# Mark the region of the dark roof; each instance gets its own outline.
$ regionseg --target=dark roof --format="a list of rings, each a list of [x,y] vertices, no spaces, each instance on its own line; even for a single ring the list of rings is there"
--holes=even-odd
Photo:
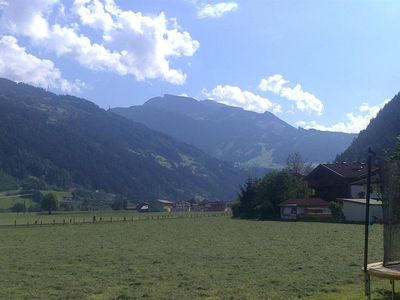
[[[367,178],[362,178],[364,179],[360,179],[350,183],[352,185],[366,185],[367,183]],[[371,183],[373,184],[380,183],[380,178],[379,174],[374,174],[376,175],[371,176]]]
[[[341,163],[340,163],[321,164],[314,169],[308,176],[310,176],[316,170],[321,168],[325,168],[338,175],[345,178],[355,178],[366,175],[367,173],[367,168],[366,164],[362,163],[347,163],[343,162]]]
[[[317,207],[324,206],[328,206],[329,204],[328,202],[322,199],[318,198],[309,198],[307,199],[289,199],[281,203],[279,206],[308,206],[306,207],[313,206],[319,206]]]

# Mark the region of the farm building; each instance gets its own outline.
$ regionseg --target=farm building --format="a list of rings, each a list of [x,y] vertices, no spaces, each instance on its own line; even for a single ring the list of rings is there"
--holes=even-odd
[[[366,178],[367,172],[367,166],[363,163],[350,163],[342,162],[344,163],[322,164],[319,165],[305,177],[310,188],[314,189],[316,197],[330,201],[334,201],[338,198],[352,198],[352,183],[358,180]],[[357,193],[361,192],[359,189]]]
[[[141,203],[136,206],[136,210],[140,212],[148,212],[149,210],[149,203],[145,202],[143,202]]]
[[[343,203],[343,212],[345,220],[351,222],[365,222],[365,217],[366,199],[354,199],[338,199],[339,202]],[[383,216],[382,209],[382,201],[371,199],[370,202],[370,221],[381,221]]]
[[[199,203],[193,204],[192,209],[194,211],[199,211],[204,212],[209,211],[207,212],[216,211],[229,211],[230,209],[230,202],[216,201],[210,201],[206,200]]]
[[[173,210],[176,211],[185,211],[190,212],[192,204],[190,202],[184,201],[176,201],[174,204]]]
[[[173,202],[166,200],[160,199],[159,198],[153,206],[151,210],[154,211],[160,211],[171,212],[173,208]]]
[[[322,199],[318,198],[310,198],[308,199],[289,199],[285,201],[280,204],[280,213],[281,219],[292,219],[312,217],[330,217],[331,215],[328,202]]]

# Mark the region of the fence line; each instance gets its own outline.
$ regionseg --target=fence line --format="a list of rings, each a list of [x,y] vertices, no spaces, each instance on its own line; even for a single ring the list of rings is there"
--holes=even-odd
[[[160,215],[138,216],[132,216],[128,217],[124,216],[118,217],[112,216],[108,217],[98,216],[94,215],[93,217],[84,217],[78,218],[74,217],[70,217],[59,219],[54,218],[53,220],[45,221],[40,219],[32,221],[28,221],[22,220],[19,222],[15,219],[13,224],[0,224],[0,228],[11,228],[30,227],[51,226],[77,225],[90,224],[103,224],[112,223],[135,222],[141,221],[160,220],[180,219],[185,218],[197,218],[214,217],[231,216],[231,213],[227,212],[206,212],[202,213],[172,214]]]

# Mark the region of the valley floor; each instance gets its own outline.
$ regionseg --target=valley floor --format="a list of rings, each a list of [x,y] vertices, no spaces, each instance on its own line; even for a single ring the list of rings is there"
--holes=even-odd
[[[363,226],[359,225],[301,222],[278,222],[233,220],[227,216],[149,220],[145,222],[123,222],[82,225],[0,228],[1,265],[0,280],[0,299],[227,299],[363,299],[363,276],[361,269],[363,258]],[[374,225],[371,235],[370,262],[382,259],[382,226]],[[390,282],[373,279],[372,284],[375,299],[389,299]],[[0,214],[0,218],[10,218],[14,216]]]

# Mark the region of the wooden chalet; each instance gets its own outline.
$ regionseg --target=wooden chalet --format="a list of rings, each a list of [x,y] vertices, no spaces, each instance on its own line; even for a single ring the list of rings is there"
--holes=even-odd
[[[351,183],[352,183],[358,180],[366,178],[367,172],[367,166],[363,163],[351,163],[341,162],[343,163],[320,164],[306,176],[306,179],[309,187],[315,191],[315,197],[321,198],[330,201],[334,201],[338,198],[352,198],[352,194]]]

